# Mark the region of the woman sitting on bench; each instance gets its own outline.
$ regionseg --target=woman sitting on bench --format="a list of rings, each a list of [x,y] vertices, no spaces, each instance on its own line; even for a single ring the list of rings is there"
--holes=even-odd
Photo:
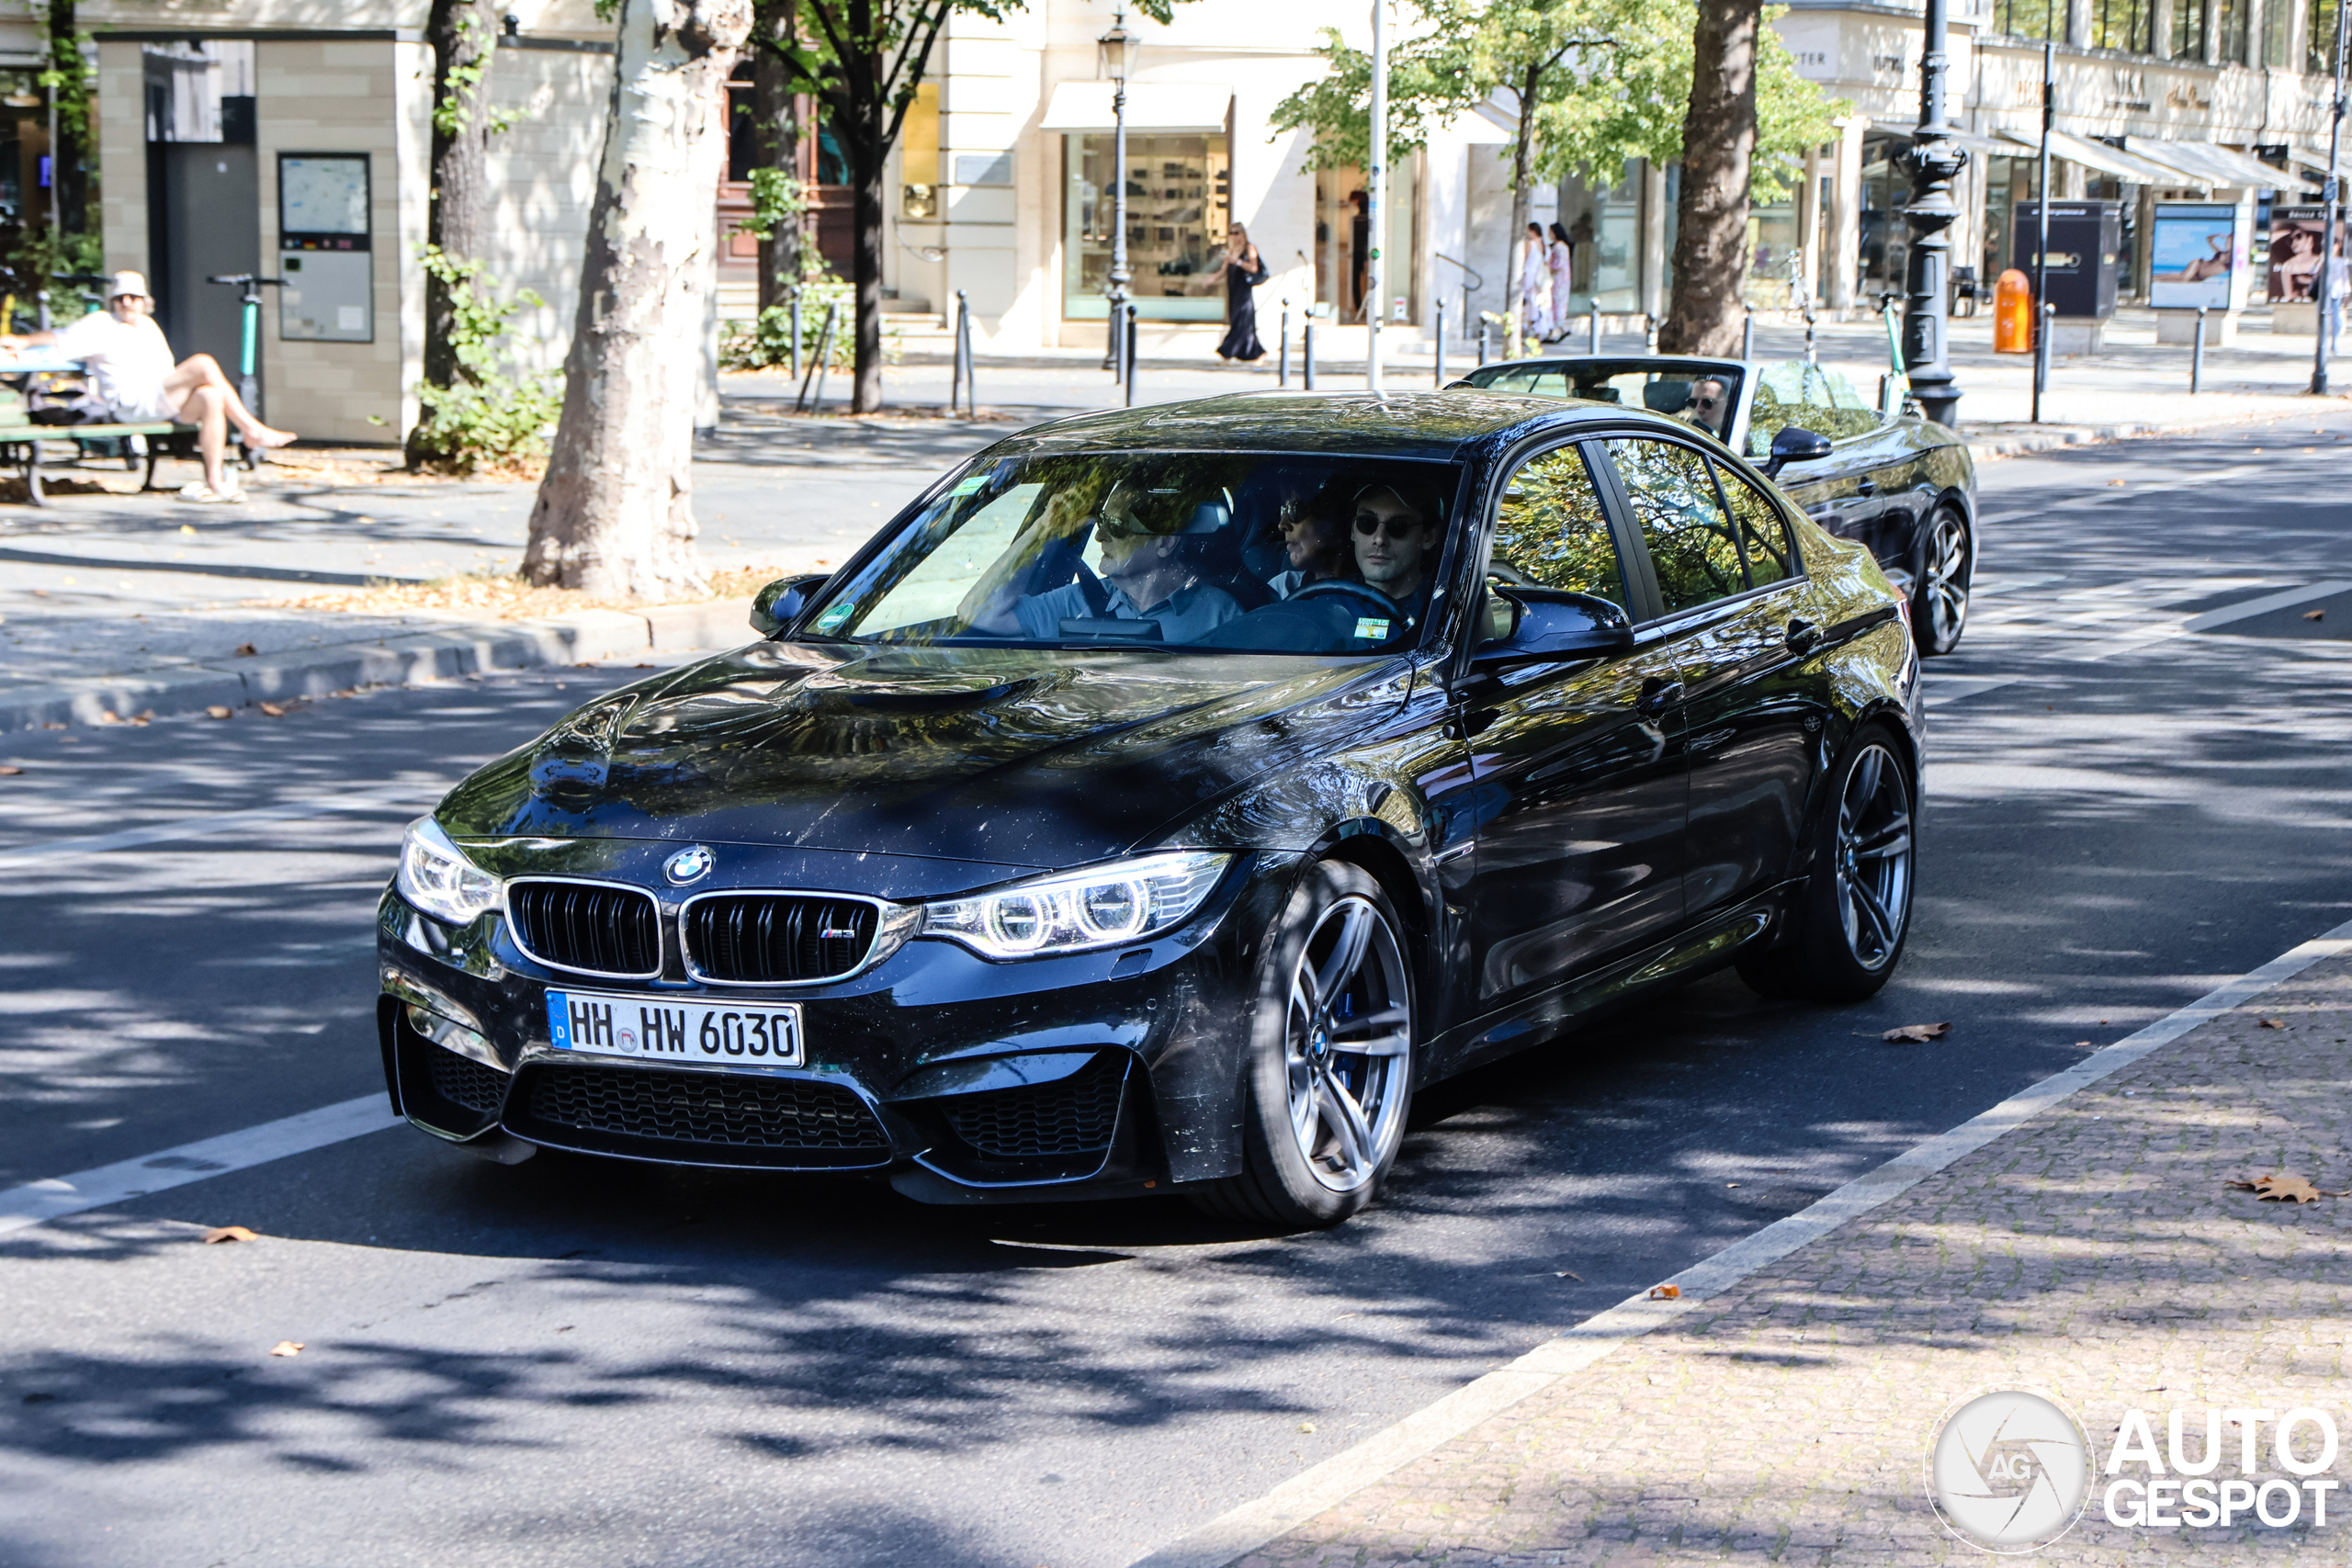
[[[174,421],[196,425],[205,479],[180,490],[181,498],[197,502],[238,502],[244,496],[225,468],[226,427],[233,421],[249,448],[270,449],[291,444],[298,436],[265,424],[249,412],[213,357],[200,353],[175,365],[167,340],[152,318],[153,304],[141,274],[127,270],[114,275],[107,310],[94,312],[61,331],[0,337],[0,346],[54,344],[67,356],[83,361],[88,367],[92,389],[77,406],[90,421],[131,423]]]

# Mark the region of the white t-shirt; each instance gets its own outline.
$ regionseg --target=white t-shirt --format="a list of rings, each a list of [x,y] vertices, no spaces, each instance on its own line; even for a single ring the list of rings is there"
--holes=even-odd
[[[62,355],[86,363],[95,395],[84,400],[85,407],[126,419],[158,420],[174,418],[174,411],[164,396],[163,382],[176,367],[168,342],[151,316],[137,316],[125,322],[103,309],[86,315],[57,333],[57,347]]]

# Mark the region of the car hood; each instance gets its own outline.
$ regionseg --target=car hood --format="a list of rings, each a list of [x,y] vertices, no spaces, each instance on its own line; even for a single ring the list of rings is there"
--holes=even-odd
[[[639,682],[581,707],[535,742],[481,769],[443,801],[437,819],[458,839],[592,837],[698,840],[945,858],[1023,869],[1084,863],[1154,841],[1235,787],[1341,739],[1401,702],[1410,680],[1406,661],[1243,655],[1177,655],[1146,650],[874,649],[833,644],[761,643]]]

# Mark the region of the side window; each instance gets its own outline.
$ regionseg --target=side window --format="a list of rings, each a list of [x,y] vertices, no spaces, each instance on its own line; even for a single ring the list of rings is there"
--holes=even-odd
[[[1712,464],[1730,510],[1737,544],[1752,587],[1781,581],[1792,574],[1792,554],[1782,514],[1770,500],[1738,474],[1721,463]]]
[[[1571,445],[1532,457],[1511,475],[1498,508],[1491,558],[1494,566],[1536,584],[1602,597],[1632,612],[1624,580],[1605,510],[1579,446]]]
[[[1666,612],[1671,614],[1744,591],[1747,586],[1734,525],[1722,507],[1704,457],[1690,448],[1651,439],[1618,438],[1606,443],[1652,559]]]
[[[1799,360],[1771,363],[1762,370],[1750,423],[1750,456],[1769,456],[1770,439],[1783,427],[1801,426],[1837,441],[1868,434],[1883,424],[1879,412],[1864,400],[1843,373],[1836,369]]]

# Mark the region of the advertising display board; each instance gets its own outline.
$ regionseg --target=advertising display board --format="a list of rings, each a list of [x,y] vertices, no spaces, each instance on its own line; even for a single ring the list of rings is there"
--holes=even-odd
[[[2060,318],[2106,320],[2113,315],[2117,296],[2117,265],[2120,245],[2120,203],[2096,200],[2057,200],[2051,202],[2047,297]],[[2040,201],[2022,201],[2016,205],[2013,224],[2013,265],[2032,278],[2038,233]]]
[[[2239,225],[2240,208],[2234,203],[2159,203],[2154,209],[2149,303],[2155,308],[2227,310],[2233,304],[2232,287],[2234,276],[2243,271],[2248,261],[2248,237]]]
[[[2313,301],[2323,261],[2322,234],[2325,219],[2324,207],[2277,205],[2272,209],[2267,298],[2272,303]],[[2335,251],[2340,257],[2346,251],[2346,220],[2339,214]]]

